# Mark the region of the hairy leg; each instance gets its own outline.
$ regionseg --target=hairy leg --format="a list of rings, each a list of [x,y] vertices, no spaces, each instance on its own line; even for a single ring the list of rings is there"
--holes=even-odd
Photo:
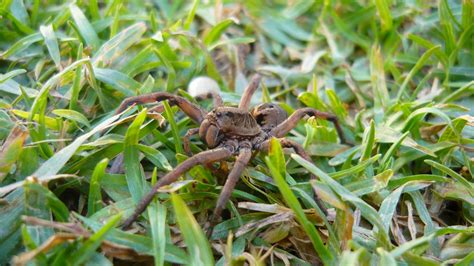
[[[289,131],[293,129],[302,118],[307,115],[312,116],[330,121],[334,124],[338,135],[340,139],[341,143],[347,143],[343,132],[338,120],[336,116],[330,113],[322,112],[312,108],[302,108],[296,110],[293,114],[284,121],[278,125],[272,130],[270,131],[270,135],[275,137],[280,138],[286,135]]]
[[[123,160],[124,162],[124,157],[123,153],[119,153],[113,162],[108,172],[111,174],[119,174],[124,172],[124,167]]]
[[[122,228],[127,229],[138,217],[147,207],[153,199],[156,194],[158,189],[163,186],[170,184],[176,181],[181,175],[185,173],[189,170],[194,166],[200,164],[204,164],[208,163],[222,160],[227,158],[232,155],[232,150],[227,148],[216,148],[216,149],[205,151],[197,154],[189,158],[176,167],[175,169],[167,174],[163,177],[159,179],[148,194],[144,196],[137,206],[134,212],[124,223]]]
[[[193,155],[192,154],[192,153],[190,145],[190,137],[199,133],[199,128],[192,128],[187,131],[188,132],[184,135],[183,140],[183,145],[185,153],[189,156]]]
[[[258,74],[255,74],[252,78],[249,84],[245,90],[241,98],[241,100],[238,107],[244,110],[248,110],[251,100],[252,97],[255,92],[258,88],[262,77]]]
[[[232,169],[228,176],[226,181],[217,201],[217,203],[212,216],[210,220],[210,229],[208,232],[208,236],[212,236],[212,230],[226,205],[230,198],[232,192],[237,183],[238,182],[243,171],[251,158],[252,154],[251,149],[247,148],[241,149]]]
[[[207,99],[211,98],[213,99],[213,103],[214,107],[218,107],[223,106],[223,100],[222,98],[217,92],[213,91],[214,92],[209,92],[209,93],[197,96],[196,99],[200,100],[201,99]]]
[[[221,214],[226,205],[237,182],[239,181],[241,174],[245,168],[245,167],[251,158],[252,154],[251,150],[247,148],[241,149],[232,169],[228,176],[220,194],[213,214],[211,220],[211,226]]]
[[[211,98],[213,99],[213,105],[214,107],[218,107],[223,106],[223,102],[222,98],[218,93],[214,92],[209,92],[209,93],[202,95],[196,97],[197,100],[201,100]],[[152,111],[158,112],[160,113],[164,111],[164,107],[163,105],[160,105],[156,106],[149,110]]]
[[[126,98],[117,109],[116,113],[120,113],[131,105],[158,102],[168,100],[171,105],[176,105],[188,116],[197,123],[201,123],[206,113],[199,107],[195,105],[186,99],[182,97],[165,92],[157,92],[143,95]]]

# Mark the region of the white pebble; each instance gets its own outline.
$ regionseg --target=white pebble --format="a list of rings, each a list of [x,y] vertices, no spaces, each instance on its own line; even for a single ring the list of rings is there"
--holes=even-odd
[[[200,76],[191,80],[191,81],[188,86],[187,90],[189,94],[193,97],[201,96],[206,95],[210,93],[218,93],[221,91],[217,82],[211,78],[206,76]]]

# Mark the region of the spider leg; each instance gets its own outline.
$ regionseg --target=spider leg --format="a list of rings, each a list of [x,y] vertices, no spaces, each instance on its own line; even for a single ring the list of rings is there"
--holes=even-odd
[[[338,135],[342,144],[347,144],[344,134],[337,118],[335,115],[326,112],[322,112],[312,108],[302,108],[298,109],[289,117],[270,131],[270,135],[275,137],[280,138],[286,135],[290,130],[294,128],[297,124],[305,115],[312,116],[330,121],[334,124]]]
[[[248,110],[249,104],[250,106],[251,99],[253,95],[258,88],[262,77],[258,74],[255,74],[251,80],[249,84],[245,90],[241,98],[241,100],[238,107],[244,110]]]
[[[228,201],[235,186],[239,180],[242,173],[245,167],[248,163],[251,158],[252,154],[251,149],[247,148],[241,148],[238,156],[231,171],[228,176],[226,181],[217,201],[217,203],[212,216],[210,220],[210,229],[208,232],[208,236],[212,235],[212,230],[217,220],[220,216]]]
[[[176,105],[188,116],[198,124],[202,122],[206,113],[199,107],[195,105],[186,99],[180,96],[175,95],[165,92],[154,92],[156,93],[145,94],[143,95],[126,98],[117,109],[116,113],[120,113],[131,105],[158,102],[168,100],[171,105]],[[161,110],[159,106],[156,110]]]
[[[295,153],[299,155],[306,160],[312,163],[312,159],[309,155],[300,144],[292,140],[285,138],[284,138],[279,139],[279,140],[283,148],[292,148],[295,152]],[[315,196],[315,201],[318,206],[324,214],[325,215],[327,215],[327,210],[320,198],[316,195]],[[267,140],[261,144],[260,149],[262,151],[268,151],[269,147],[270,140]],[[315,180],[318,178],[314,175],[312,174],[311,173],[310,178]]]
[[[189,156],[193,155],[192,154],[191,148],[190,145],[190,137],[199,133],[199,128],[192,128],[187,131],[188,132],[184,135],[183,140],[183,145],[185,153]]]
[[[214,107],[218,107],[223,106],[223,100],[221,96],[217,92],[213,91],[208,93],[197,97],[197,99],[206,99],[211,98],[213,99],[213,103]]]
[[[124,157],[123,153],[119,153],[113,162],[108,172],[111,174],[116,174],[123,173],[124,171],[124,167],[123,160],[124,162]]]
[[[170,184],[176,181],[181,175],[185,173],[189,170],[196,165],[200,164],[204,164],[208,163],[222,160],[231,156],[233,150],[222,146],[222,148],[218,148],[201,152],[189,158],[176,167],[175,169],[167,174],[163,177],[159,179],[148,194],[144,196],[137,206],[134,212],[124,223],[122,227],[123,229],[127,229],[138,217],[147,207],[153,199],[156,194],[158,189],[163,186]]]
[[[218,93],[214,92],[209,92],[209,93],[204,95],[198,96],[196,98],[197,100],[201,100],[211,98],[213,98],[213,105],[214,107],[218,107],[223,106],[223,100],[221,96]],[[159,113],[164,112],[164,107],[163,105],[159,105],[150,109],[150,111],[159,112]]]

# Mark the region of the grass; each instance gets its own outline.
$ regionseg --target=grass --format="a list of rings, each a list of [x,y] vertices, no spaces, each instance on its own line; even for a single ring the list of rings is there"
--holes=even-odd
[[[150,2],[96,1],[58,2],[11,0],[0,3],[0,265],[33,263],[42,265],[144,263],[167,264],[290,265],[396,265],[471,265],[474,259],[474,189],[473,182],[474,160],[474,4],[470,1],[364,1],[292,1],[290,5],[280,1],[156,1]],[[183,153],[182,138],[188,129],[197,126],[176,108],[166,105],[163,114],[151,114],[147,108],[136,107],[114,116],[115,107],[126,97],[156,91],[167,91],[179,94],[208,109],[211,101],[194,99],[184,91],[192,78],[203,75],[211,77],[219,83],[225,104],[236,105],[251,75],[261,72],[264,78],[252,104],[274,101],[289,112],[305,106],[337,114],[352,145],[339,145],[334,128],[329,122],[312,119],[302,122],[289,134],[289,138],[301,143],[312,157],[312,163],[281,149],[279,141],[272,141],[270,154],[257,154],[245,171],[222,218],[210,239],[206,238],[205,225],[214,207],[225,177],[205,167],[195,167],[178,182],[163,189],[132,230],[124,231],[118,227],[154,182],[187,157]],[[314,200],[314,192],[319,195],[330,211],[325,217]],[[191,146],[194,153],[207,149],[199,139],[193,137]],[[310,172],[320,178],[315,181],[309,180]],[[123,165],[115,163],[123,155]]]

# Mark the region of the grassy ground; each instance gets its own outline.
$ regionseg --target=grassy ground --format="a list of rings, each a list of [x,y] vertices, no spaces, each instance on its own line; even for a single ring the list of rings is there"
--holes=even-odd
[[[287,5],[280,1],[217,1],[211,4],[188,1],[78,1],[74,4],[55,1],[0,1],[0,247],[0,264],[33,262],[43,265],[126,263],[132,261],[161,264],[186,263],[197,265],[285,264],[300,265],[316,264],[341,265],[449,264],[468,265],[474,260],[474,188],[472,183],[474,141],[474,43],[474,5],[471,0],[455,1],[316,1],[296,0]],[[218,81],[226,104],[236,104],[251,75],[258,71],[265,77],[252,103],[275,101],[290,113],[296,108],[307,106],[337,114],[353,147],[339,144],[331,123],[312,119],[300,123],[288,136],[302,144],[312,157],[311,164],[272,142],[272,153],[255,155],[232,196],[232,200],[209,240],[202,229],[215,205],[226,171],[222,168],[219,175],[205,167],[195,167],[177,183],[165,189],[130,231],[122,231],[118,226],[133,210],[135,204],[155,180],[184,160],[182,137],[187,129],[198,126],[174,107],[159,115],[136,107],[121,116],[113,116],[114,110],[125,97],[155,91],[170,91],[192,99],[184,90],[193,77],[205,75]],[[329,209],[328,216],[323,216],[312,198],[316,190]],[[112,174],[114,160],[120,154],[124,155],[124,172]],[[195,153],[207,148],[194,137],[192,148]],[[320,177],[318,182],[309,182],[310,171]],[[210,108],[210,101],[196,101],[205,108]]]

